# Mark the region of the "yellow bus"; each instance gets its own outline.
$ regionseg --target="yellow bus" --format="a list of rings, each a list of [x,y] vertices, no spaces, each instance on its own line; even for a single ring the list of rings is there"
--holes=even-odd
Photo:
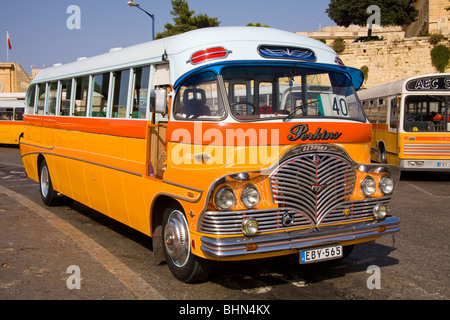
[[[366,114],[373,125],[372,154],[372,159],[380,163],[387,163],[397,165],[404,171],[420,170],[427,171],[435,171],[450,170],[450,74],[428,74],[397,81],[371,88],[359,91],[358,94]]]
[[[105,54],[46,69],[35,77],[27,92],[24,137],[21,142],[21,154],[28,176],[39,183],[42,200],[47,205],[57,205],[62,195],[80,202],[151,237],[155,262],[164,259],[175,277],[185,283],[207,278],[213,261],[233,261],[297,254],[300,264],[343,258],[350,253],[355,244],[374,240],[384,235],[399,231],[400,220],[387,212],[399,173],[398,166],[370,164],[371,127],[357,99],[356,92],[364,78],[359,70],[344,66],[334,51],[321,42],[289,32],[269,28],[225,27],[202,29],[122,49],[116,48]]]
[[[6,144],[19,145],[19,142],[23,135],[23,117],[25,106],[25,92],[21,93],[0,93],[0,144]]]

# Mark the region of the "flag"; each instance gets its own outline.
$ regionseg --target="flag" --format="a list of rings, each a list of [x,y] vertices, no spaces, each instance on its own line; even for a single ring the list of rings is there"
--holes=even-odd
[[[7,33],[7,41],[8,49],[11,50],[12,49],[9,35],[8,30]]]

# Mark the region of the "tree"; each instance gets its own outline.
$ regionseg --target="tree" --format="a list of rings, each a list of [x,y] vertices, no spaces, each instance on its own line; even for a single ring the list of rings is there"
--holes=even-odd
[[[158,39],[178,34],[197,29],[202,28],[219,26],[220,22],[217,18],[209,18],[206,14],[202,14],[194,15],[194,10],[190,10],[187,0],[172,0],[172,7],[171,14],[174,18],[173,19],[175,24],[173,25],[169,23],[165,24],[163,32],[157,33],[155,38]]]
[[[253,24],[255,23],[249,23],[245,26],[254,27],[264,27],[269,28],[269,25],[265,25],[264,23],[264,25],[258,22],[257,23]]]
[[[367,20],[372,14],[367,12],[367,8],[371,5],[375,5],[379,6],[381,13],[381,25],[385,26],[390,25],[406,26],[414,22],[418,15],[418,11],[413,6],[416,0],[344,0],[330,0],[329,6],[326,12],[331,19],[336,22],[339,26],[343,26],[347,27],[352,24],[363,26],[367,25]]]
[[[440,44],[440,45],[435,46],[431,51],[432,64],[436,67],[437,70],[441,73],[445,72],[446,69],[449,64],[450,60],[450,49],[444,45]]]

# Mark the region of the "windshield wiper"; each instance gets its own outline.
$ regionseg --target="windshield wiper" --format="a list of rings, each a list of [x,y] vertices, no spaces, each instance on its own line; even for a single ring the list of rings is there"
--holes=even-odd
[[[313,100],[315,101],[312,101],[306,104],[307,105],[302,105],[295,108],[291,111],[289,115],[285,117],[283,121],[285,122],[286,121],[294,116],[298,110],[302,109],[306,107],[311,104],[313,104],[319,101],[317,100]]]

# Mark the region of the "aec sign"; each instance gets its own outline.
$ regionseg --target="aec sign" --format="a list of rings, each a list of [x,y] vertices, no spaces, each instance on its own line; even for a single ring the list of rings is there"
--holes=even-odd
[[[450,90],[450,77],[440,76],[435,76],[433,77],[429,77],[419,78],[409,81],[406,85],[406,89],[409,91],[433,90]]]

